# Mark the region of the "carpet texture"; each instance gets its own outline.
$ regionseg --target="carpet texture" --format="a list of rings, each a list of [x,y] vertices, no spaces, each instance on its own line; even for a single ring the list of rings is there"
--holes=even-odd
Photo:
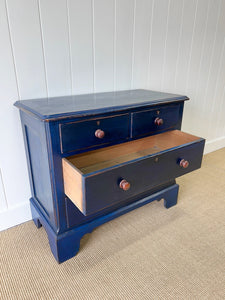
[[[38,230],[32,221],[23,224],[0,233],[0,299],[92,299],[220,299],[225,299],[225,148],[204,156],[202,168],[177,180],[180,187],[178,204],[168,210],[164,209],[162,201],[153,202],[101,226],[83,238],[81,242],[81,248],[77,256],[58,266],[50,250],[46,234],[43,227]]]

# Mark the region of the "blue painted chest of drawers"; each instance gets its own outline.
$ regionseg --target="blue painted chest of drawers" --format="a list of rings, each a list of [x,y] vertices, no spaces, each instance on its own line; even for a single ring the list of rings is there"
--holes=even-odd
[[[37,227],[43,225],[48,235],[50,246],[57,261],[62,262],[76,255],[79,249],[80,240],[84,234],[90,232],[96,227],[112,219],[152,201],[164,199],[164,204],[167,209],[177,203],[178,187],[174,179],[200,167],[202,158],[205,140],[180,131],[182,119],[184,101],[189,99],[185,96],[176,95],[145,90],[130,90],[125,91],[18,101],[14,104],[20,109],[21,119],[26,150],[32,196],[30,200],[33,219]]]

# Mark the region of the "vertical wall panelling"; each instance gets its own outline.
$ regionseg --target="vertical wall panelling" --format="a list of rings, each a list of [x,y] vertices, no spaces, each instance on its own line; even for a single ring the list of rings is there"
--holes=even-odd
[[[92,14],[92,0],[68,0],[68,7],[69,29],[70,39],[71,55],[72,77],[72,94],[91,93],[94,89],[94,81],[93,58],[93,41]]]
[[[94,43],[95,59],[95,88],[96,92],[103,91],[112,91],[114,88],[114,33],[114,22],[115,18],[114,15],[115,11],[114,4],[115,6],[114,0],[94,0],[93,3],[94,25],[95,45]]]
[[[152,25],[152,30],[151,45],[150,52],[149,77],[149,81],[148,88],[155,90],[161,90],[161,83],[163,68],[163,63],[165,47],[166,34],[167,30],[167,25],[168,11],[170,0],[158,0],[154,2],[154,7]]]
[[[68,34],[67,4],[66,0],[39,0],[40,21],[43,41],[43,45],[45,62],[48,93],[49,97],[53,96],[66,95],[71,94],[71,81],[70,56]]]
[[[45,73],[43,57],[42,44],[40,29],[40,25],[38,7],[38,2],[35,0],[7,0],[9,23],[12,40],[13,49],[15,56],[19,87],[21,96],[22,99],[47,96],[46,86]]]
[[[177,57],[176,69],[175,78],[175,88],[177,92],[185,94],[185,92],[188,70],[190,59],[190,55],[193,44],[193,32],[195,27],[197,7],[198,0],[184,0],[184,4],[183,9],[181,31],[179,46]]]
[[[147,89],[149,87],[150,77],[150,71],[151,57],[151,53],[152,37],[153,22],[154,14],[155,0],[152,0],[151,15],[151,19],[149,35],[149,39],[148,56],[148,63],[147,70],[146,85]]]
[[[215,33],[214,49],[212,57],[211,62],[210,70],[208,80],[206,98],[206,104],[211,104],[210,111],[210,120],[209,124],[213,124],[215,121],[216,128],[220,129],[214,131],[208,126],[207,135],[211,139],[215,138],[221,135],[222,131],[220,124],[222,120],[221,117],[225,112],[222,105],[225,100],[223,96],[223,87],[225,87],[225,36],[224,32],[225,24],[224,12],[225,10],[225,1],[221,1],[220,4],[218,21],[216,35]],[[225,132],[222,133],[225,135]]]
[[[194,134],[198,134],[196,129],[195,122],[189,122],[190,118],[195,121],[198,117],[201,109],[201,105],[199,100],[195,98],[198,76],[200,66],[200,62],[203,49],[204,37],[206,32],[206,28],[208,16],[209,6],[209,0],[199,0],[197,4],[196,20],[195,23],[192,40],[192,45],[190,55],[190,59],[187,71],[186,94],[192,99],[185,108],[184,113],[183,125],[186,130]]]
[[[203,47],[206,31],[207,22],[209,10],[209,0],[198,0],[197,4],[197,8],[193,34],[192,39],[192,45],[190,55],[189,63],[187,71],[187,75],[186,90],[187,93],[192,92],[192,96],[194,96],[194,92],[196,91],[196,87],[198,75],[199,65],[200,67],[201,54],[203,50]]]
[[[173,0],[170,1],[168,21],[168,25],[167,32],[165,49],[164,56],[164,64],[162,78],[162,90],[170,92],[175,90],[175,77],[177,60],[180,42],[180,37],[182,24],[183,6],[184,3],[183,0]]]
[[[217,116],[216,117],[216,123],[215,121],[215,117],[212,121],[215,125],[215,131],[213,131],[211,135],[213,138],[220,138],[221,136],[225,136],[225,123],[224,119],[225,113],[225,34],[224,36],[224,40],[221,57],[220,61],[220,65],[218,73],[215,91],[215,95],[213,99],[215,103],[214,106],[214,112],[213,116]],[[224,17],[223,20],[225,21]],[[224,10],[225,12],[225,7]],[[217,105],[218,102],[218,107]]]
[[[151,18],[153,1],[149,0],[138,0],[136,3],[135,16],[134,43],[133,56],[134,54],[133,66],[132,73],[133,71],[132,80],[133,78],[132,87],[135,88],[146,88],[146,79],[148,75],[149,50],[149,42],[151,27]]]
[[[0,153],[0,160],[1,178],[3,179],[0,184],[4,184],[4,189],[7,201],[7,207],[10,208],[14,206],[28,201],[29,193],[29,186],[23,142],[22,134],[18,111],[13,106],[14,101],[19,98],[16,76],[14,58],[12,50],[7,13],[5,2],[4,0],[0,0],[0,67],[0,138],[1,142]]]
[[[205,117],[210,114],[211,101],[207,104],[208,94],[209,74],[211,65],[211,61],[215,45],[215,36],[217,29],[220,4],[220,0],[218,1],[210,0],[206,26],[204,34],[203,46],[200,61],[200,65],[199,67],[197,81],[195,97],[197,104],[197,99],[202,99],[201,106],[199,104],[198,117],[195,122],[196,126],[196,132],[198,135],[202,134],[205,138],[206,136],[208,124],[204,124]]]
[[[0,170],[0,212],[6,210],[7,208],[7,201],[6,199],[4,187],[2,178],[1,169]]]
[[[131,88],[133,88],[133,84],[134,70],[133,71],[134,67],[134,54],[135,48],[134,50],[135,42],[135,37],[136,21],[136,10],[137,0],[134,0],[134,7],[133,22],[133,27],[132,42],[132,64],[131,79]]]
[[[221,124],[221,129],[223,130],[219,131],[219,138],[220,138],[222,137],[220,136],[225,137],[225,124],[224,120],[225,110],[225,84],[224,87],[222,97],[223,101],[220,117],[221,119],[219,125]],[[224,147],[224,143],[223,145],[220,147]]]
[[[134,10],[134,0],[115,0],[115,34],[114,57],[115,61],[114,70],[115,71],[114,76],[115,90],[121,90],[130,89],[131,85],[132,75],[132,60],[133,32]]]

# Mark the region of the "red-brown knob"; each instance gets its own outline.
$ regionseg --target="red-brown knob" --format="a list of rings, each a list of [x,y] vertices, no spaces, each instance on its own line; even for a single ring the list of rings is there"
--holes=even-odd
[[[100,139],[104,138],[105,134],[105,132],[103,130],[99,129],[98,128],[95,132],[95,136]]]
[[[130,183],[128,182],[124,179],[120,182],[119,187],[125,191],[129,190],[130,186]]]
[[[158,117],[157,117],[154,122],[157,126],[163,125],[163,119],[162,119]]]
[[[189,166],[189,162],[184,159],[181,159],[180,162],[180,166],[183,168],[187,168]]]

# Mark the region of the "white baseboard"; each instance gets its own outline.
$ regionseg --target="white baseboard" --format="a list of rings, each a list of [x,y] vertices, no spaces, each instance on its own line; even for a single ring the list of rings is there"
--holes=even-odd
[[[4,230],[9,228],[20,224],[30,220],[32,219],[31,213],[30,206],[29,202],[27,202],[10,208],[6,210],[1,211],[0,214],[0,231]]]
[[[225,147],[225,136],[209,141],[206,141],[204,152],[204,154],[206,154],[220,149],[224,147]]]

